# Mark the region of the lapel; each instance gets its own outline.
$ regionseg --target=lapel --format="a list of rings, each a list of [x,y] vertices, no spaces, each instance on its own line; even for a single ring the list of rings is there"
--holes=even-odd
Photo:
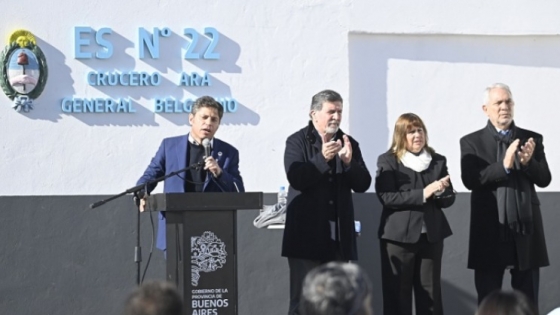
[[[213,145],[211,153],[212,157],[217,161],[220,167],[223,167],[223,164],[225,160],[224,146],[223,146],[221,141],[216,138],[214,138],[213,143]]]
[[[515,138],[520,140],[520,145],[523,145],[527,142],[529,138],[529,134],[525,132],[525,130],[518,127],[516,127],[516,131]]]
[[[480,155],[484,156],[490,164],[497,161],[497,143],[488,127],[487,128],[482,129],[480,135],[480,141],[475,141],[478,139],[473,139],[472,143],[476,148],[481,150]],[[515,133],[514,138],[520,140],[520,145],[526,142],[528,138],[526,132],[522,128],[515,127]],[[482,145],[476,145],[481,141]]]
[[[175,147],[175,152],[173,152],[177,160],[176,161],[178,166],[177,169],[182,169],[186,167],[186,162],[188,154],[188,144],[187,146],[188,140],[188,134],[180,138],[176,146]]]
[[[314,127],[310,121],[306,132],[306,138],[307,140],[315,150],[314,149],[313,155],[315,154],[319,154],[322,150],[322,141],[319,137],[317,132],[316,132]]]
[[[438,162],[439,160],[435,158],[435,153],[434,155],[427,170],[423,171],[422,174],[423,177],[425,182],[425,186],[435,181],[440,179],[439,177],[441,173],[441,170],[442,164]]]
[[[418,186],[419,176],[420,174],[413,170],[405,166],[404,165],[403,163],[399,162],[397,158],[395,157],[394,156],[395,161],[397,164],[397,168],[399,172],[407,175],[410,180],[409,188],[412,188],[423,187],[423,185]],[[399,177],[398,173],[397,174]]]
[[[483,153],[489,163],[497,162],[497,144],[496,140],[490,131],[486,128],[482,130],[480,137],[482,145],[480,148],[484,151],[480,153]],[[474,140],[473,143],[475,146],[478,141]]]
[[[417,182],[417,173],[413,170],[405,166],[394,154],[390,152],[383,153],[387,158],[390,169],[387,170],[393,173],[395,184],[395,189],[399,190],[402,189],[409,189],[416,188]]]

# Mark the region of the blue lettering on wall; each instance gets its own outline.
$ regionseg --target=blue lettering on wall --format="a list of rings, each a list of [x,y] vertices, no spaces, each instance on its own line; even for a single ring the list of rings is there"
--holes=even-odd
[[[64,98],[61,103],[61,108],[63,112],[68,113],[135,113],[136,109],[133,107],[130,99],[118,99],[116,100],[112,99],[94,98],[90,99],[74,98]]]
[[[89,27],[75,27],[74,30],[74,55],[76,59],[87,59],[92,57],[92,54],[88,52],[83,52],[81,49],[82,46],[89,46],[90,42],[91,41],[87,38],[83,38],[81,34],[87,34],[89,35],[93,30]]]
[[[211,83],[210,78],[206,72],[201,75],[195,72],[189,73],[191,74],[183,72],[180,79],[179,86],[183,85],[184,86],[211,86]]]
[[[74,55],[76,59],[94,59],[106,60],[112,58],[115,52],[111,38],[114,31],[108,27],[102,27],[97,30],[87,26],[75,26],[74,31]],[[87,72],[85,78],[88,85],[99,87],[130,87],[161,86],[163,79],[162,72],[151,72],[130,70],[124,71],[106,71],[114,67],[105,65],[102,70],[94,70]],[[193,60],[199,59],[214,60],[219,60],[222,54],[218,53],[220,34],[215,27],[206,27],[199,33],[195,28],[183,28],[183,34],[187,39],[187,47],[177,47],[177,49],[185,49],[184,59]],[[61,110],[66,113],[132,113],[136,112],[129,98],[109,98],[90,98],[68,97],[64,98],[61,103]],[[170,37],[172,33],[168,27],[154,28],[150,32],[141,26],[137,31],[138,39],[136,47],[140,59],[150,58],[159,60],[161,49],[167,51],[170,47],[161,47],[160,37]],[[191,113],[194,98],[180,99],[170,97],[158,97],[153,100],[153,111],[157,113]],[[177,86],[200,87],[212,87],[212,77],[206,72],[181,72]],[[224,112],[229,113],[237,112],[239,105],[235,98],[215,98],[224,108]]]
[[[200,54],[199,53],[195,53],[193,52],[198,42],[199,36],[195,29],[191,28],[185,28],[184,31],[184,35],[190,37],[191,41],[191,43],[187,46],[185,56],[184,54],[184,59],[191,60],[195,60],[200,58]]]
[[[113,53],[113,46],[110,41],[107,40],[102,36],[106,34],[110,35],[113,31],[109,28],[101,28],[96,34],[96,43],[102,47],[103,47],[104,51],[102,53],[98,52],[96,52],[96,57],[100,59],[107,59],[111,57]]]
[[[190,99],[183,101],[178,100],[171,97],[166,98],[156,98],[154,101],[154,112],[159,113],[190,113],[192,109],[192,104],[194,101]]]
[[[113,31],[109,28],[102,28],[97,32],[90,27],[74,27],[74,54],[76,59],[90,59],[94,56],[91,52],[85,51],[81,48],[89,48],[91,43],[90,38],[95,33],[95,40],[96,44],[102,48],[101,52],[96,52],[95,57],[99,59],[106,59],[110,58],[113,54],[114,49],[112,43],[107,39],[102,36],[106,35],[110,35]]]
[[[99,59],[108,59],[112,57],[114,53],[114,47],[109,39],[112,32],[112,28],[104,27],[96,31],[90,27],[78,26],[74,28],[74,57],[77,59],[89,59],[93,58],[94,54],[86,49],[91,46],[91,39],[95,38],[96,45],[100,47],[102,51],[96,51],[95,57]],[[138,30],[138,55],[140,59],[146,59],[146,49],[152,59],[159,59],[160,55],[160,37],[170,37],[172,32],[168,27],[158,28],[153,28],[152,34],[141,26]],[[221,54],[215,51],[220,39],[220,34],[215,27],[206,27],[203,34],[210,39],[207,47],[203,51],[202,58],[210,60],[220,60]],[[198,32],[193,28],[185,28],[182,33],[190,39],[190,43],[187,45],[184,59],[191,60],[201,59],[201,53],[196,52],[200,36]]]
[[[94,71],[90,71],[87,75],[87,84],[94,86],[118,86],[116,85],[125,86],[159,86],[161,82],[161,74],[157,72],[152,73],[142,72],[126,72],[122,73],[116,72],[109,72],[101,73]]]
[[[156,113],[190,113],[192,109],[192,105],[195,100],[190,98],[182,101],[171,97],[165,98],[158,98],[154,99],[154,106],[153,111]],[[238,109],[238,103],[235,99],[229,98],[215,98],[224,108],[224,113],[235,113]]]
[[[211,27],[204,28],[204,33],[210,38],[210,42],[205,51],[203,55],[203,59],[216,60],[220,59],[220,54],[213,51],[218,44],[219,40],[219,32],[215,28]],[[190,37],[191,42],[186,48],[186,52],[183,59],[192,60],[200,59],[200,54],[194,52],[198,43],[199,39],[199,34],[195,29],[191,28],[185,28],[183,32],[186,36]]]
[[[204,59],[207,59],[216,60],[220,59],[220,54],[215,52],[214,51],[214,50],[218,43],[219,39],[219,34],[217,30],[215,28],[211,27],[206,27],[204,31],[207,36],[208,34],[211,39],[211,41],[204,54]]]
[[[139,40],[139,58],[144,60],[145,56],[145,48],[148,48],[148,52],[149,52],[152,59],[158,59],[160,50],[159,43],[159,39],[160,35],[164,37],[168,37],[172,34],[169,28],[166,27],[162,29],[154,28],[153,30],[153,34],[149,34],[144,28],[139,28],[138,38]]]
[[[216,99],[224,108],[224,113],[232,113],[236,112],[238,108],[238,104],[236,100],[235,99],[225,98],[216,98]]]

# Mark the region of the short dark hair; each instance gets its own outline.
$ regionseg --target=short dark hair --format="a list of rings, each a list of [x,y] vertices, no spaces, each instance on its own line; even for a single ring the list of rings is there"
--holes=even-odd
[[[511,291],[495,290],[483,299],[476,314],[477,315],[537,315],[538,313],[537,309],[525,294],[519,291]]]
[[[312,103],[311,101],[310,111],[320,111],[322,108],[323,103],[328,102],[339,102],[343,103],[343,100],[340,94],[332,90],[324,90],[312,96]]]
[[[195,100],[192,106],[192,108],[191,112],[194,116],[198,111],[199,109],[205,107],[217,109],[220,120],[222,119],[224,111],[223,106],[212,97],[210,96],[202,96]]]
[[[321,314],[334,315],[352,315],[373,314],[370,303],[371,301],[371,285],[369,280],[363,271],[358,265],[350,263],[333,262],[320,266],[310,271],[305,278],[302,290],[302,295],[300,301],[300,311],[305,315],[317,315]]]
[[[125,311],[125,315],[182,315],[183,307],[183,301],[175,287],[171,283],[162,281],[150,281],[152,282],[147,282],[139,287],[133,292],[129,296],[126,302]]]

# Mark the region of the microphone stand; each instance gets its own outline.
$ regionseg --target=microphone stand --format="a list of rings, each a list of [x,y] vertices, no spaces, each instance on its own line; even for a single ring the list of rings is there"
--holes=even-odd
[[[148,186],[162,181],[168,178],[189,170],[193,168],[203,167],[205,162],[198,162],[184,168],[146,182],[128,189],[123,192],[100,201],[90,204],[89,208],[93,209],[101,206],[111,201],[127,194],[133,194],[135,198],[134,198],[137,209],[136,240],[136,244],[134,253],[134,261],[137,266],[137,273],[136,282],[138,286],[141,284],[141,264],[142,258],[140,242],[140,201],[145,193],[140,194],[141,191],[146,192],[148,191]]]

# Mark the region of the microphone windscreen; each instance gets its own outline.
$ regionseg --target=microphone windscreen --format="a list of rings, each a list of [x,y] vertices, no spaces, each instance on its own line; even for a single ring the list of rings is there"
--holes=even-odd
[[[209,139],[208,138],[204,138],[202,141],[202,144],[204,148],[205,156],[205,157],[209,157],[211,154],[211,144]]]

